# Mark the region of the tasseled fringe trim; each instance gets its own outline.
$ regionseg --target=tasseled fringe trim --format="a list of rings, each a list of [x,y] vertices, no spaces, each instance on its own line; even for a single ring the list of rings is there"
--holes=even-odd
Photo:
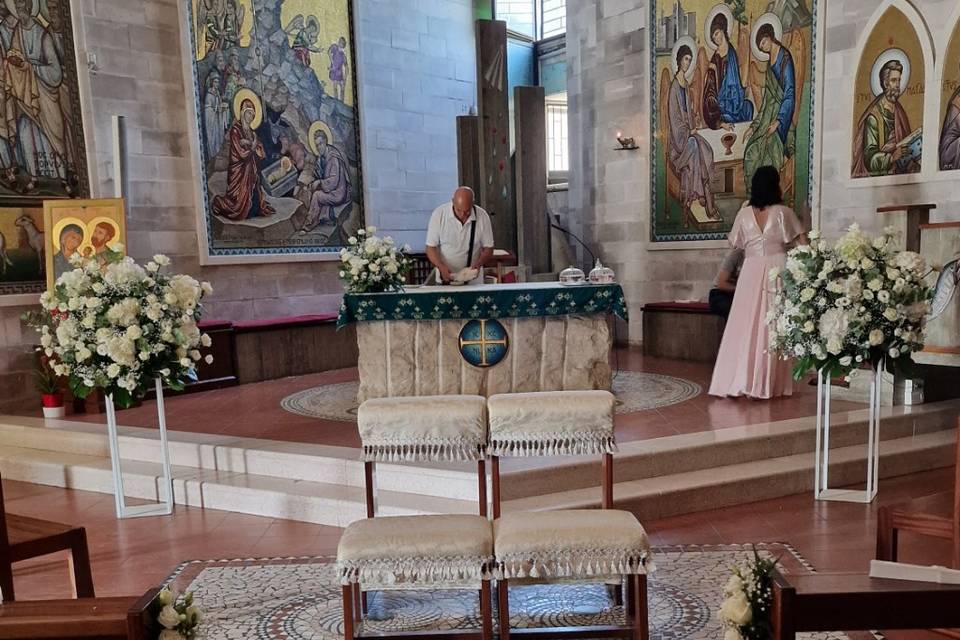
[[[573,455],[595,455],[618,452],[617,446],[613,435],[600,436],[593,433],[548,435],[541,437],[531,436],[520,439],[504,439],[492,437],[488,446],[488,454],[495,456],[511,457]]]
[[[361,460],[367,462],[405,462],[428,461],[475,461],[485,458],[485,447],[482,443],[472,442],[457,442],[437,443],[424,442],[398,444],[394,443],[374,444],[363,444]]]
[[[424,584],[474,582],[493,579],[492,557],[452,557],[450,558],[414,558],[398,560],[382,559],[336,564],[341,584],[346,585],[354,583],[371,583],[383,585],[406,584]]]
[[[561,551],[541,554],[512,554],[505,557],[498,557],[494,573],[495,579],[589,577],[641,574],[650,574],[656,570],[654,562],[646,551],[596,550],[587,553],[574,551],[569,553]]]

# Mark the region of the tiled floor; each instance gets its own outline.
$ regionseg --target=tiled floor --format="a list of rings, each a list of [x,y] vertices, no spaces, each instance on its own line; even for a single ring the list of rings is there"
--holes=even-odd
[[[357,369],[345,369],[169,398],[166,403],[167,425],[173,430],[354,447],[360,447],[355,424],[304,417],[285,412],[279,402],[288,395],[320,385],[357,379]],[[652,372],[684,378],[700,384],[704,391],[700,395],[687,401],[663,408],[618,415],[615,422],[618,440],[624,442],[809,416],[816,414],[816,389],[805,383],[796,383],[794,397],[762,401],[746,399],[721,399],[707,395],[712,369],[710,364],[685,362],[644,357],[638,349],[617,349],[614,355],[615,365],[628,370]],[[156,411],[154,402],[146,402],[143,406],[118,412],[118,419],[123,426],[156,426]],[[832,409],[837,412],[864,407],[859,404],[835,400]],[[104,415],[74,415],[72,419],[103,423]]]

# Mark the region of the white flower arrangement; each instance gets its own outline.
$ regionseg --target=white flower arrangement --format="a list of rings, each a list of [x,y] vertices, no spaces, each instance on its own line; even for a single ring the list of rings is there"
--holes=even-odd
[[[370,226],[357,231],[357,235],[348,238],[348,246],[341,249],[339,276],[344,282],[346,290],[351,293],[363,293],[393,291],[403,291],[404,277],[411,267],[411,262],[407,255],[410,250],[409,246],[397,247],[391,237],[376,237],[376,227]]]
[[[163,587],[157,597],[157,604],[161,607],[156,619],[163,629],[159,635],[159,640],[187,640],[198,637],[198,630],[202,616],[201,610],[194,603],[193,594],[189,592],[180,597],[167,587]]]
[[[785,269],[771,271],[770,280],[781,283],[767,318],[770,330],[770,347],[786,358],[795,358],[794,376],[799,378],[811,369],[822,370],[829,376],[843,376],[866,363],[876,368],[884,357],[891,368],[905,369],[911,361],[911,354],[923,348],[926,317],[929,313],[932,290],[925,282],[927,271],[924,259],[914,252],[896,250],[896,234],[888,227],[881,236],[870,238],[855,223],[833,247],[829,247],[816,232],[810,232],[810,245],[793,248],[788,254]]]
[[[47,318],[33,324],[40,333],[40,348],[57,376],[65,377],[75,397],[84,398],[94,389],[102,389],[121,408],[129,406],[143,395],[156,377],[173,390],[180,390],[201,357],[199,348],[211,346],[211,338],[198,330],[202,298],[213,291],[209,283],[202,283],[187,275],[168,276],[161,271],[170,262],[166,256],[156,255],[144,268],[129,257],[120,257],[119,252],[102,271],[96,259],[77,259],[74,264],[76,268],[61,275],[53,288],[42,295],[40,301]],[[208,355],[205,360],[209,364],[213,357]]]
[[[754,558],[745,568],[733,567],[733,573],[724,588],[724,600],[719,611],[719,616],[725,627],[724,640],[768,640],[774,636],[771,621],[771,609],[773,597],[772,586],[772,574],[778,562],[774,559],[762,558],[754,547]]]

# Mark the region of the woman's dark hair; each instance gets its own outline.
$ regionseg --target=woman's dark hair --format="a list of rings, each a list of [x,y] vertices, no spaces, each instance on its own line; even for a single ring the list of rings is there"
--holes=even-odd
[[[713,35],[717,30],[721,30],[723,33],[725,38],[727,38],[728,23],[726,15],[722,13],[718,13],[713,19],[710,26],[710,32],[708,35],[712,42]]]
[[[677,50],[676,59],[677,65],[679,70],[681,61],[684,56],[692,56],[692,51],[689,46],[685,45],[681,45]]]
[[[756,36],[755,41],[758,48],[761,42],[764,38],[768,38],[776,44],[781,45],[781,43],[777,39],[775,30],[772,24],[768,22],[766,22],[759,27]]]
[[[751,206],[761,209],[776,204],[782,204],[783,200],[780,184],[780,176],[778,170],[772,166],[762,166],[753,174],[751,185],[751,196],[749,202]]]

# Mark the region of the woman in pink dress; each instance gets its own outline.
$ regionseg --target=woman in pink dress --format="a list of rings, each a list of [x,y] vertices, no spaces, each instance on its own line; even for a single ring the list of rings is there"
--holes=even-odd
[[[752,179],[751,198],[738,213],[728,237],[731,246],[745,250],[745,258],[714,369],[709,394],[717,396],[764,398],[793,394],[792,361],[782,360],[768,349],[769,334],[765,318],[772,300],[774,284],[769,282],[768,273],[773,268],[783,268],[786,260],[786,251],[793,246],[807,243],[806,234],[795,213],[783,205],[778,172],[773,166],[765,166],[758,169]]]

